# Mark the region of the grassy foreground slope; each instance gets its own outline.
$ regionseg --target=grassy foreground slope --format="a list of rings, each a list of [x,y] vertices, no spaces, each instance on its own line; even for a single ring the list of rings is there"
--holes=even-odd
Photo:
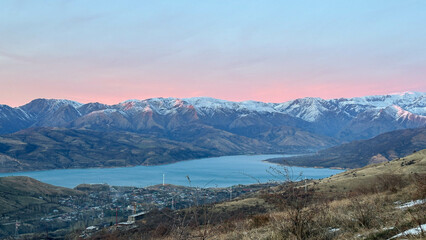
[[[408,156],[383,163],[373,164],[359,169],[355,169],[321,180],[294,182],[288,182],[277,187],[273,187],[233,201],[212,205],[206,205],[178,211],[173,211],[166,209],[150,213],[143,219],[137,222],[136,226],[130,229],[113,227],[100,231],[89,238],[94,239],[254,239],[387,239],[409,229],[415,228],[426,223],[426,149]],[[425,236],[420,234],[409,237],[413,239],[424,239]],[[284,173],[283,179],[287,178]]]
[[[318,186],[320,190],[332,189],[339,190],[343,192],[349,190],[365,189],[376,187],[380,184],[385,184],[396,188],[400,185],[406,182],[415,181],[415,176],[419,177],[426,174],[426,150],[422,150],[407,156],[396,159],[389,162],[368,165],[362,168],[349,170],[331,177],[315,181],[314,183],[319,183]]]

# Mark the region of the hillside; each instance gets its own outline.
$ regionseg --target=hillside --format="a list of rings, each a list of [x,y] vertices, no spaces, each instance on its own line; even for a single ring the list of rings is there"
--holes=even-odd
[[[195,140],[190,138],[187,142],[167,139],[150,135],[125,132],[102,132],[90,130],[61,129],[57,128],[32,128],[9,135],[0,136],[0,152],[1,172],[25,171],[32,170],[74,168],[107,167],[162,164],[191,159],[225,155],[232,155],[245,153],[268,152],[267,144],[262,144],[255,140],[222,131],[204,129],[204,133],[193,128],[194,134],[202,135]]]
[[[44,208],[48,212],[52,209],[56,208],[60,209],[62,208],[59,203],[55,201],[58,197],[73,196],[78,196],[83,195],[83,192],[61,187],[54,186],[49,184],[43,183],[31,178],[22,176],[18,176],[14,177],[4,177],[0,178],[0,215],[6,214],[12,212],[13,214],[17,214],[17,212],[28,214],[39,212]]]
[[[271,159],[267,161],[288,165],[314,167],[326,167],[353,168],[362,167],[372,163],[382,162],[392,160],[422,149],[426,148],[426,128],[419,128],[415,129],[410,129],[398,130],[382,134],[370,139],[351,142],[319,151],[316,154],[296,157]]]
[[[424,149],[412,154],[386,162],[373,164],[368,165],[364,167],[350,170],[344,172],[324,179],[316,180],[313,185],[319,184],[318,187],[324,192],[329,191],[330,187],[334,191],[340,191],[355,190],[358,188],[372,188],[376,184],[384,184],[389,186],[396,185],[393,187],[397,187],[404,182],[397,180],[400,177],[405,178],[405,180],[412,181],[416,178],[409,178],[416,176],[426,176],[426,149]]]

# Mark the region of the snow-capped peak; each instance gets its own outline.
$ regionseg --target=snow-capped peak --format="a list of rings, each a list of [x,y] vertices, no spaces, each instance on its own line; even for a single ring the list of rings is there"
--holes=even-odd
[[[74,101],[63,99],[36,99],[32,101],[31,102],[19,107],[21,109],[25,111],[31,115],[31,114],[35,114],[35,116],[45,115],[49,113],[57,111],[60,108],[66,106],[70,106],[74,108],[77,108],[83,105],[83,104]]]
[[[281,103],[267,103],[256,101],[247,101],[237,102],[205,97],[179,98],[153,98],[142,100],[128,100],[116,105],[120,109],[127,112],[136,111],[149,111],[156,112],[163,115],[167,114],[176,113],[176,109],[184,107],[189,108],[193,108],[201,115],[211,116],[219,111],[234,112],[241,114],[256,113],[277,113],[288,114],[294,117],[300,118],[306,121],[311,122],[317,121],[321,117],[330,113],[343,114],[348,117],[353,117],[362,112],[371,109],[381,110],[391,106],[398,106],[406,112],[413,113],[420,115],[426,115],[426,102],[424,93],[412,92],[403,92],[405,93],[349,98],[345,98],[326,100],[319,98],[307,97]]]
[[[405,91],[403,92],[397,92],[388,94],[388,95],[399,96],[405,96],[403,97],[411,96],[418,97],[424,95],[424,93],[418,92],[409,91]]]

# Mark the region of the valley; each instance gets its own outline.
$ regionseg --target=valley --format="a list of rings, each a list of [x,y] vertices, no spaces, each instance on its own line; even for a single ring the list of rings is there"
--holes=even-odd
[[[72,168],[113,167],[166,164],[189,159],[245,154],[302,154],[311,153],[350,142],[369,139],[386,132],[412,128],[422,128],[426,126],[425,98],[424,93],[409,92],[400,94],[326,100],[318,98],[304,98],[281,103],[267,103],[251,101],[234,102],[210,98],[155,98],[143,100],[129,100],[113,105],[98,103],[83,104],[69,100],[37,99],[19,107],[0,106],[0,172],[8,172]],[[358,167],[367,163],[363,160],[360,164],[344,164],[329,162],[328,167]]]
[[[232,186],[232,193],[229,188],[199,188],[168,185],[158,185],[144,188],[119,186],[112,186],[104,184],[81,184],[72,189],[57,187],[39,182],[27,177],[8,177],[0,178],[0,201],[8,208],[3,208],[1,217],[0,234],[6,237],[17,233],[19,238],[34,239],[46,238],[123,239],[143,238],[156,239],[197,238],[199,234],[208,239],[255,238],[295,238],[300,235],[304,239],[314,236],[320,239],[345,239],[360,236],[367,239],[389,238],[398,234],[403,237],[403,232],[420,226],[424,221],[426,151],[422,150],[408,156],[383,163],[373,164],[318,180],[294,181],[288,178],[288,171],[281,171],[281,182],[264,184],[242,185]],[[135,211],[141,215],[134,222],[127,219]],[[422,237],[420,232],[417,237]]]
[[[169,1],[108,0],[86,1],[0,0],[0,240],[399,240],[426,240],[426,234],[426,13],[426,0],[394,1],[338,1],[334,0],[282,1]]]

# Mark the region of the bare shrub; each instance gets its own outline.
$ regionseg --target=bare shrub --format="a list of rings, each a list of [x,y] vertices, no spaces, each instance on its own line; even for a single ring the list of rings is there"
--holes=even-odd
[[[415,198],[419,198],[424,199],[426,198],[426,174],[417,174],[417,173],[412,175],[412,182],[413,182],[416,189],[415,193],[414,191]]]
[[[376,204],[372,201],[368,201],[364,199],[362,199],[358,197],[355,197],[351,199],[351,205],[350,205],[348,210],[350,211],[349,213],[351,217],[355,224],[352,226],[356,227],[369,228],[367,229],[374,227],[378,225],[378,210]]]
[[[332,222],[329,212],[329,207],[326,200],[316,195],[313,189],[306,189],[298,183],[289,182],[289,183],[282,187],[282,192],[266,195],[264,197],[269,203],[273,203],[276,207],[282,211],[283,215],[280,217],[274,217],[272,223],[277,232],[274,236],[274,238],[283,239],[296,239],[300,240],[305,239],[330,239],[336,234],[327,230],[332,226]]]
[[[393,192],[391,193],[395,193],[400,189],[401,189],[406,186],[407,186],[407,181],[405,181],[401,175],[387,173],[376,176],[376,187],[378,192],[389,191]]]
[[[263,215],[256,215],[252,217],[251,218],[250,224],[252,228],[256,228],[261,227],[269,223],[270,222],[270,218],[269,215],[265,214],[261,214]]]
[[[376,176],[371,180],[371,184],[367,186],[368,185],[363,185],[356,188],[352,191],[352,194],[357,195],[364,195],[384,192],[386,191],[390,191],[391,193],[395,193],[408,185],[410,182],[403,178],[401,175],[388,173],[384,173]]]

